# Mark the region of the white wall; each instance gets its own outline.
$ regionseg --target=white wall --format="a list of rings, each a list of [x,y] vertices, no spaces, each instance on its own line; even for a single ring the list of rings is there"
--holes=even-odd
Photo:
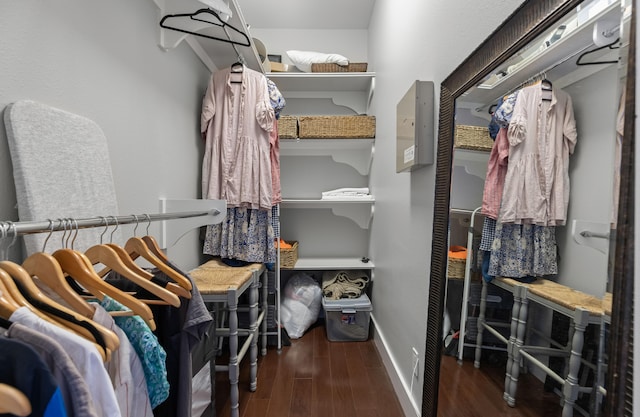
[[[90,118],[102,128],[107,137],[119,206],[120,215],[160,212],[158,198],[197,198],[200,192],[200,165],[202,146],[198,133],[201,99],[210,73],[186,44],[165,53],[158,46],[158,9],[151,0],[139,1],[116,0],[107,2],[70,0],[51,2],[25,0],[0,3],[0,109],[17,100],[30,99]],[[0,189],[4,190],[0,204],[0,220],[17,220],[16,200],[10,159],[3,121],[0,121]],[[185,267],[197,261],[196,239],[191,239],[193,248]],[[107,215],[119,213],[96,213]]]
[[[376,89],[373,106],[377,121],[376,155],[390,155],[375,158],[372,171],[372,187],[377,200],[372,232],[372,256],[376,265],[373,293],[374,316],[377,327],[385,339],[387,348],[400,371],[404,385],[413,390],[412,395],[418,409],[422,400],[422,368],[418,380],[411,381],[411,347],[416,347],[422,357],[424,353],[426,326],[428,283],[431,246],[435,166],[429,166],[410,173],[395,174],[395,106],[414,80],[434,80],[436,87],[436,109],[439,101],[439,83],[516,8],[519,2],[496,0],[484,2],[455,1],[451,2],[425,2],[416,0],[399,3],[388,0],[377,0],[369,33],[369,61],[376,73]]]

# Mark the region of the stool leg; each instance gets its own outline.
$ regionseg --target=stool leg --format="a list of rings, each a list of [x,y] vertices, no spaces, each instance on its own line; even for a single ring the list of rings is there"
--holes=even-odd
[[[250,319],[250,332],[251,336],[250,349],[250,390],[254,392],[257,388],[257,355],[258,349],[257,345],[258,331],[258,327],[257,323],[258,319],[258,293],[259,279],[258,272],[254,271],[250,288],[249,297],[250,309],[249,313]]]
[[[579,388],[578,379],[578,375],[581,365],[581,359],[584,342],[584,332],[588,323],[589,315],[589,311],[579,308],[575,310],[574,323],[574,330],[571,342],[571,353],[569,361],[569,372],[565,381],[563,389],[564,402],[562,414],[562,417],[573,417],[573,407],[578,395]]]
[[[520,292],[520,285],[513,288],[513,300],[510,331],[509,339],[507,343],[507,356],[508,358],[505,373],[505,387],[503,397],[504,401],[508,401],[511,381],[511,368],[513,364],[513,348],[515,345],[517,331],[518,319],[521,303]]]
[[[238,336],[237,293],[236,289],[230,289],[228,292],[228,312],[229,334],[229,367],[228,371],[230,383],[230,399],[231,417],[239,417],[239,391],[238,386],[239,374],[238,351]]]
[[[477,321],[477,332],[475,353],[474,368],[480,368],[480,363],[482,351],[483,333],[484,329],[483,324],[485,320],[486,300],[487,296],[488,286],[487,282],[482,278],[482,285],[480,303],[480,309]]]
[[[264,316],[261,324],[262,340],[262,346],[261,355],[264,356],[267,354],[267,345],[268,341],[267,339],[267,335],[268,327],[267,329],[268,306],[268,273],[266,269],[265,269],[262,275],[262,308],[264,312]]]
[[[518,381],[520,370],[520,350],[524,344],[524,339],[526,331],[526,327],[528,310],[528,305],[527,290],[525,287],[521,287],[521,304],[519,312],[517,330],[515,344],[513,347],[513,362],[511,368],[511,379],[509,393],[507,400],[509,406],[514,407]]]

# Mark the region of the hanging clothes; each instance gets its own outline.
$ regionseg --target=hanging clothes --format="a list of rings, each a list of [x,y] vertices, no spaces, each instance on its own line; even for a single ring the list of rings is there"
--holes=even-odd
[[[120,347],[111,354],[111,360],[105,365],[112,382],[121,413],[123,417],[152,417],[153,414],[148,393],[144,371],[140,359],[123,330],[116,325],[115,321],[104,308],[97,303],[93,302],[91,304],[95,309],[94,320],[98,323],[115,332],[120,342]]]
[[[253,263],[266,263],[275,262],[277,258],[277,250],[274,244],[275,234],[272,222],[272,208],[267,211],[261,210],[253,210],[245,208],[227,209],[227,215],[222,223],[208,226],[206,230],[203,253],[224,258],[235,259]]]
[[[510,145],[508,170],[506,175],[499,220],[503,223],[528,223],[546,226],[565,225],[568,207],[570,182],[568,173],[569,155],[573,153],[577,139],[576,126],[571,97],[560,89],[553,87],[551,100],[543,100],[541,85],[533,85],[522,89],[518,95],[508,130],[508,137]]]
[[[123,330],[138,356],[143,367],[147,389],[151,407],[154,408],[167,399],[169,392],[169,384],[167,380],[166,361],[166,353],[159,343],[156,337],[141,317],[137,316],[116,316],[114,319],[115,323]],[[110,297],[106,295],[99,303],[106,311],[127,311],[129,309]]]
[[[121,414],[112,384],[101,357],[91,342],[56,325],[45,321],[25,307],[21,307],[14,312],[9,319],[14,322],[19,323],[53,338],[64,348],[88,384],[92,400],[100,417],[120,417]]]
[[[270,250],[274,237],[270,216],[265,213],[274,205],[274,188],[279,191],[279,154],[274,154],[277,144],[270,138],[276,122],[276,107],[280,107],[284,100],[280,100],[272,82],[271,90],[266,76],[243,66],[239,72],[233,66],[213,73],[204,98],[201,119],[201,131],[206,142],[202,173],[203,198],[224,199],[227,203],[227,218],[232,220],[218,225],[207,226],[202,253],[245,262],[275,262],[276,250]],[[274,156],[277,156],[277,179],[273,178]],[[229,236],[235,239],[230,241]]]
[[[166,353],[165,361],[166,367],[166,374],[169,390],[165,399],[153,408],[153,415],[157,417],[191,417],[192,381],[192,368],[191,353],[200,342],[205,339],[205,332],[209,329],[213,319],[206,307],[201,295],[189,274],[183,271],[173,263],[168,263],[169,266],[190,281],[192,285],[191,299],[180,297],[180,307],[175,307],[168,305],[150,305],[157,327],[153,335]],[[147,298],[155,298],[151,294],[136,284],[114,272],[110,272],[105,281],[123,290],[135,292],[137,296]],[[157,269],[148,270],[154,275],[153,280],[160,282],[172,282],[171,277]]]
[[[205,140],[205,152],[202,169],[202,198],[227,200],[227,207],[246,207],[256,209],[272,209],[272,188],[270,158],[269,137],[275,118],[275,113],[271,105],[266,77],[260,73],[243,66],[241,72],[233,72],[231,67],[217,71],[212,75],[204,98],[201,119],[201,131]],[[240,79],[239,83],[233,80],[236,76]]]
[[[557,266],[557,252],[555,226],[541,226],[529,224],[513,224],[497,223],[495,231],[495,238],[492,245],[488,271],[489,276],[500,276],[528,280],[533,277],[556,275],[558,271]]]
[[[87,381],[83,377],[72,360],[62,346],[52,338],[31,329],[19,323],[13,323],[8,330],[6,336],[10,338],[27,344],[37,353],[50,370],[59,388],[69,417],[97,417],[98,415],[92,400]]]
[[[504,183],[508,168],[509,144],[506,128],[501,127],[498,132],[490,154],[484,187],[481,213],[492,219],[497,219],[499,212],[502,198]]]
[[[13,386],[23,393],[29,399],[32,409],[31,417],[66,417],[67,415],[60,390],[56,383],[54,378],[47,366],[33,349],[25,343],[0,336],[0,382]]]

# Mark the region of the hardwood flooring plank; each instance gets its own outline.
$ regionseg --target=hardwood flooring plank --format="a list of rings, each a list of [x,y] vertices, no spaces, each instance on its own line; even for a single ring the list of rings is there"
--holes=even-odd
[[[351,417],[355,415],[355,409],[347,365],[346,355],[344,347],[344,343],[338,342],[333,342],[330,346],[330,366],[332,378],[331,382],[333,398],[333,409],[335,417]]]
[[[331,364],[329,355],[324,356],[313,357],[313,365],[314,365],[312,385],[312,408],[311,417],[333,417],[333,402],[332,379],[330,364]]]
[[[373,385],[375,390],[375,398],[374,402],[379,413],[386,416],[404,416],[403,412],[385,368],[368,368],[367,371],[371,385]]]
[[[273,382],[274,386],[271,399],[267,410],[266,417],[288,417],[292,399],[293,387],[293,382],[295,371],[295,361],[296,357],[295,352],[288,348],[282,350],[281,355],[276,355],[277,367],[276,375]]]
[[[311,415],[312,405],[312,378],[295,378],[293,385],[293,394],[289,416],[292,417],[308,417]]]
[[[363,358],[360,353],[360,342],[353,342],[344,346],[347,363],[347,367],[355,409],[360,410],[364,409],[369,410],[375,409],[375,397],[378,384],[369,379]]]

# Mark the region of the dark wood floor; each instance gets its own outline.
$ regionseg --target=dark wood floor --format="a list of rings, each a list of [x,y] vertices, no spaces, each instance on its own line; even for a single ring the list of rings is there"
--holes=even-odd
[[[530,374],[521,374],[518,383],[516,406],[512,408],[502,399],[504,390],[505,364],[499,360],[492,363],[483,363],[480,370],[475,368],[472,360],[464,360],[462,366],[458,364],[456,358],[451,356],[443,356],[441,364],[441,372],[438,401],[438,417],[483,417],[490,416],[513,417],[561,417],[560,397],[550,392],[545,392],[543,383]]]
[[[294,340],[279,353],[275,347],[270,347],[266,356],[259,359],[258,376],[258,388],[256,392],[249,392],[249,365],[247,359],[241,364],[240,387],[240,417],[405,417],[373,341],[336,343],[327,341],[324,326],[312,327],[301,339]],[[529,374],[521,375],[516,407],[510,408],[502,398],[504,383],[504,365],[500,363],[483,363],[482,369],[475,369],[471,360],[466,360],[459,366],[454,357],[443,356],[440,379],[438,417],[554,417],[562,415],[558,396],[545,391],[542,383]],[[219,372],[216,376],[216,409],[218,417],[229,417],[229,386],[226,372]]]
[[[259,358],[258,373],[258,389],[253,393],[249,391],[248,360],[241,363],[240,388],[240,417],[404,417],[403,413],[383,364],[372,340],[365,342],[328,342],[323,326],[315,326],[299,339],[292,340],[291,346],[285,346],[279,354],[276,348],[269,348],[267,355]],[[229,417],[228,378],[224,371],[216,374],[216,409],[218,417]]]

